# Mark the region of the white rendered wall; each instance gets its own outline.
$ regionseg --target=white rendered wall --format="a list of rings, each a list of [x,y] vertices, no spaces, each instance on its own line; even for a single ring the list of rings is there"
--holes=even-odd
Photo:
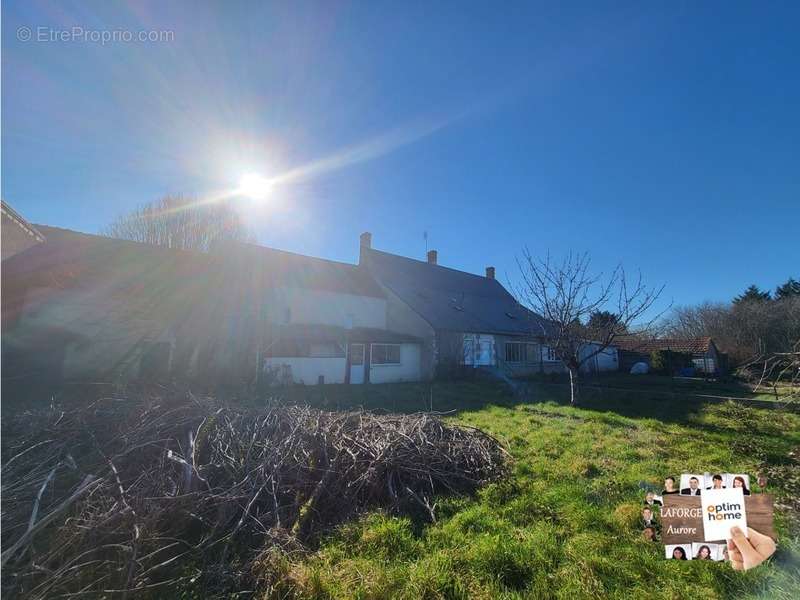
[[[406,381],[419,381],[421,378],[421,356],[420,345],[415,343],[402,343],[400,350],[400,365],[370,365],[370,383],[386,383]]]
[[[365,327],[386,329],[386,299],[302,288],[277,287],[266,300],[268,320],[280,324],[311,324],[328,325],[348,328],[353,327]]]
[[[264,363],[265,367],[279,367],[283,365],[290,365],[293,383],[309,385],[317,385],[320,375],[324,376],[324,383],[345,383],[346,360],[344,357],[326,358],[298,357],[273,357],[265,359]]]

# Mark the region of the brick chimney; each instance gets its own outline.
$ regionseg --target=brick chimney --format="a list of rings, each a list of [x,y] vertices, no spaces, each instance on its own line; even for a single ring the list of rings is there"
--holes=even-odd
[[[491,279],[495,279],[495,267],[491,266],[487,266],[489,267],[486,267],[486,278]]]
[[[430,264],[436,265],[437,263],[438,256],[438,252],[435,250],[429,250],[427,253],[427,262]]]
[[[359,255],[359,264],[363,264],[365,256],[365,249],[371,249],[372,235],[370,232],[363,232],[359,238],[360,242]]]

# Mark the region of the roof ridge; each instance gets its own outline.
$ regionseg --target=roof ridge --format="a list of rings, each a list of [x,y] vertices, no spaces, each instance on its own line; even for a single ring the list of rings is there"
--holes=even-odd
[[[499,283],[496,279],[490,279],[482,275],[466,271],[461,270],[446,266],[437,264],[432,264],[427,261],[388,252],[371,248],[365,248],[370,252],[376,253],[391,257],[410,261],[435,268],[441,269],[477,278],[481,280],[492,281]]]
[[[305,259],[309,259],[341,266],[345,266],[355,268],[360,268],[358,264],[335,260],[281,249],[252,242],[243,242],[235,241],[236,244],[261,251],[265,251],[294,256]]]
[[[201,250],[193,249],[169,247],[164,245],[114,237],[97,233],[89,233],[57,226],[38,224],[35,226],[46,230],[55,230],[73,235],[91,239],[93,241],[123,245],[134,245],[138,248],[143,248],[152,249],[158,252],[165,252],[180,253],[197,257],[203,256],[208,257],[214,256],[212,252],[205,252]],[[51,243],[59,242],[59,238],[52,240],[48,240],[45,234],[45,239]]]

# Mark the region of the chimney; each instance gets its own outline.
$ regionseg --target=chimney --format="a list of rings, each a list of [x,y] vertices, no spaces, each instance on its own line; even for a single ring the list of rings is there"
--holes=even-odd
[[[438,252],[435,250],[431,250],[427,252],[427,261],[429,264],[436,265],[437,263],[438,256]]]
[[[372,235],[370,232],[363,232],[359,238],[360,242],[359,255],[359,264],[363,264],[365,256],[364,249],[371,249]]]
[[[486,267],[486,278],[491,279],[495,279],[495,267],[491,266],[487,266],[489,267]]]

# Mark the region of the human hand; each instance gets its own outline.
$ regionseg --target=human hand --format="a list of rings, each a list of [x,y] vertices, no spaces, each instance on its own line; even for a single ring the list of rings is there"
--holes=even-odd
[[[729,552],[729,560],[734,570],[748,570],[760,564],[772,555],[776,549],[776,544],[771,538],[748,527],[749,538],[745,536],[741,528],[734,526],[731,530],[732,539],[728,540],[727,545]]]

